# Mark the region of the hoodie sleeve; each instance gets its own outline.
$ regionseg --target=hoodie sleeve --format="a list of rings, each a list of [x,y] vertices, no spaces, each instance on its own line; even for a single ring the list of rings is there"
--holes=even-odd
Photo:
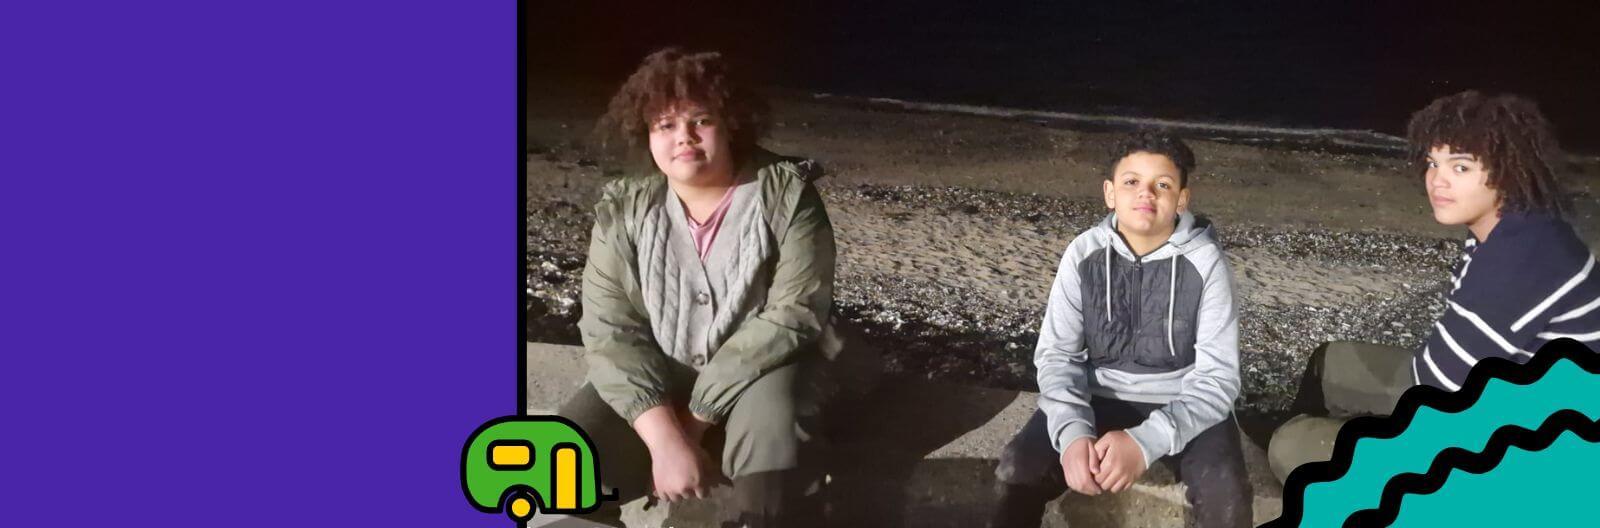
[[[1207,269],[1201,270],[1205,280],[1196,326],[1196,357],[1193,369],[1182,377],[1179,396],[1155,411],[1141,424],[1126,431],[1140,445],[1147,466],[1162,456],[1176,454],[1182,451],[1192,439],[1229,416],[1240,389],[1237,310],[1234,302],[1231,268],[1219,246],[1212,246],[1206,253],[1212,257],[1208,267],[1205,258],[1195,254],[1191,261]]]
[[[1088,377],[1090,368],[1083,338],[1083,318],[1080,281],[1077,264],[1085,252],[1087,236],[1081,235],[1066,249],[1052,285],[1034,356],[1040,390],[1038,407],[1047,417],[1047,427],[1055,449],[1060,452],[1078,438],[1096,436],[1094,415],[1089,403]]]

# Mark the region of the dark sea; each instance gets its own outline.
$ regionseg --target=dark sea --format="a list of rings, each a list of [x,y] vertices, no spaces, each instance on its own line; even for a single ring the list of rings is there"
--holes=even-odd
[[[885,98],[959,110],[1014,109],[1118,121],[1156,119],[1200,130],[1215,124],[1235,139],[1248,140],[1253,130],[1302,130],[1313,134],[1399,136],[1410,113],[1437,97],[1469,89],[1524,94],[1536,100],[1555,126],[1565,149],[1586,155],[1600,152],[1600,2],[1342,2],[1338,1],[1218,2],[807,2],[600,2],[524,3],[523,28],[529,84],[582,79],[617,85],[648,51],[670,45],[722,51],[756,82],[783,90],[853,99]]]

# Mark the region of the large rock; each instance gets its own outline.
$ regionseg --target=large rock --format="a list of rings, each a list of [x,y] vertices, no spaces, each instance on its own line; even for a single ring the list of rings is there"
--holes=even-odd
[[[887,377],[869,398],[831,409],[830,420],[837,425],[831,435],[836,460],[830,469],[829,506],[834,523],[839,526],[981,527],[992,506],[995,462],[1004,445],[1035,411],[1036,394],[929,382],[905,377]],[[1159,463],[1137,484],[1123,493],[1094,497],[1068,496],[1047,508],[1044,527],[1182,527],[1186,521],[1185,488]],[[586,367],[580,347],[529,343],[528,348],[528,413],[550,413],[581,385]],[[645,500],[637,500],[623,507],[623,518],[629,527],[717,528],[728,516],[731,492],[721,487],[707,500],[645,508]],[[1277,517],[1281,511],[1281,487],[1269,470],[1264,452],[1246,439],[1244,456],[1255,493],[1254,508],[1257,524]],[[562,521],[547,518],[553,527]]]

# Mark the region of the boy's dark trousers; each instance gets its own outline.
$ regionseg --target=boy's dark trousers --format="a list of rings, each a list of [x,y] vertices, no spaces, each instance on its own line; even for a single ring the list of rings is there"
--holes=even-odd
[[[1179,455],[1158,459],[1170,466],[1187,488],[1186,496],[1193,509],[1197,527],[1251,527],[1253,495],[1244,464],[1238,428],[1232,415],[1196,436]],[[1061,455],[1052,446],[1043,412],[1037,411],[1005,448],[996,471],[999,499],[990,522],[990,528],[1038,528],[1047,504],[1069,490],[1060,461]],[[1091,402],[1098,431],[1102,433],[1130,428],[1143,422],[1150,413],[1163,405],[1094,398]]]

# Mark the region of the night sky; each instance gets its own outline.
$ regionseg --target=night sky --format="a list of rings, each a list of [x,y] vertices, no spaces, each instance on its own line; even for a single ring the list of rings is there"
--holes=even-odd
[[[648,51],[669,45],[722,51],[753,79],[770,86],[803,91],[1045,110],[1283,126],[1374,130],[1399,135],[1409,114],[1436,97],[1468,89],[1525,94],[1538,101],[1569,150],[1600,155],[1600,38],[1594,28],[1600,17],[1597,3],[1506,2],[1494,8],[1451,2],[1116,2],[1026,2],[998,6],[946,1],[892,2],[863,7],[864,2],[679,4],[602,1],[523,6],[528,83],[586,80],[618,84]]]

